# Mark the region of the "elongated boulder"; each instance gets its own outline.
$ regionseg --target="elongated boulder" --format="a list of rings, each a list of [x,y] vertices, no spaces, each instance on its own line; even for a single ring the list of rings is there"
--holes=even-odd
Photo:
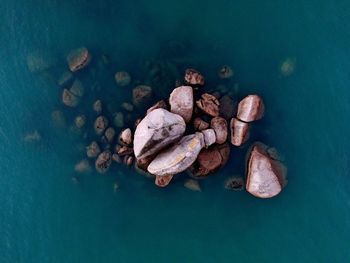
[[[224,118],[220,117],[216,117],[211,120],[211,128],[215,131],[216,139],[216,143],[221,144],[225,143],[227,139],[228,133],[228,127],[227,122]]]
[[[286,180],[286,167],[279,161],[274,159],[269,155],[267,146],[261,143],[255,143],[252,147],[248,154],[247,172],[247,176],[246,187],[247,191],[253,195],[260,198],[270,198],[275,196],[279,194],[285,184]]]
[[[186,125],[182,117],[178,115],[163,109],[155,109],[146,116],[138,125],[135,132],[134,137],[134,152],[137,159],[144,158],[148,156],[152,155],[158,152],[170,144],[178,140],[185,133]]]
[[[148,167],[148,172],[157,176],[173,175],[184,171],[194,163],[199,153],[204,146],[204,136],[200,133],[195,133],[197,134],[188,135],[184,137],[177,143],[171,147],[157,155],[155,159],[152,161]]]
[[[205,93],[201,95],[201,99],[200,99],[196,101],[196,105],[204,112],[209,115],[213,117],[215,117],[219,116],[219,108],[220,104],[216,97],[213,96],[213,95],[206,93]]]
[[[171,108],[171,112],[179,115],[183,117],[186,123],[187,123],[191,120],[193,111],[193,90],[191,86],[181,86],[179,87],[174,89],[172,93],[170,95],[169,103]]]
[[[264,114],[264,104],[262,99],[257,95],[249,95],[243,99],[239,102],[237,114],[237,118],[245,122],[250,122],[258,120],[262,118]]]
[[[81,47],[81,48],[75,49],[70,52],[67,57],[67,61],[70,69],[72,72],[75,72],[85,67],[90,63],[91,59],[91,55],[86,47]]]
[[[240,146],[244,143],[249,139],[249,124],[245,122],[239,120],[235,118],[232,118],[230,122],[231,139],[231,143],[236,146]]]

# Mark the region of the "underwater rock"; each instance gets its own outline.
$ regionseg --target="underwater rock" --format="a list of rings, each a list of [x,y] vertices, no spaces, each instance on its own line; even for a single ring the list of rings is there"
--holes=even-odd
[[[62,101],[66,106],[71,107],[75,107],[79,104],[80,100],[80,98],[75,95],[68,90],[66,89],[64,89],[62,95]]]
[[[122,163],[122,161],[119,155],[115,153],[113,154],[112,155],[112,160],[116,162],[117,163]]]
[[[182,86],[175,88],[171,94],[170,95],[169,103],[171,108],[171,112],[180,115],[185,121],[187,123],[191,120],[193,111],[193,90],[191,86]]]
[[[227,65],[225,65],[221,67],[218,73],[218,76],[222,79],[227,79],[231,78],[234,74],[234,73],[233,69],[229,66]]]
[[[261,143],[255,143],[251,148],[248,154],[247,173],[246,190],[253,195],[260,198],[270,198],[275,196],[279,194],[285,184],[286,180],[286,167],[279,161],[272,159],[269,155],[267,151],[268,147]]]
[[[101,135],[102,135],[105,130],[108,126],[109,122],[107,118],[104,116],[101,116],[97,117],[94,123],[94,127],[96,134]]]
[[[219,101],[220,105],[220,116],[224,117],[227,120],[233,117],[235,113],[235,105],[233,100],[230,96],[226,95],[225,95],[221,97]]]
[[[99,154],[95,162],[95,166],[96,170],[100,173],[104,173],[108,171],[112,162],[112,155],[110,151],[108,150]]]
[[[102,101],[100,100],[96,100],[93,105],[93,109],[96,113],[100,114],[102,111]]]
[[[193,124],[195,130],[200,131],[204,130],[208,128],[209,128],[209,123],[208,123],[201,119],[201,118],[198,117],[194,119]]]
[[[120,187],[118,183],[116,182],[114,182],[113,185],[113,192],[117,192]]]
[[[123,102],[121,106],[124,110],[131,112],[134,110],[134,107],[131,103]]]
[[[238,119],[245,122],[250,122],[258,120],[262,118],[264,114],[264,105],[262,99],[257,95],[249,95],[243,99],[239,102],[237,116]]]
[[[159,176],[172,175],[185,171],[189,166],[191,166],[196,159],[200,151],[204,147],[203,140],[204,142],[203,135],[199,133],[190,135],[184,136],[180,141],[171,147],[163,151],[157,155],[153,161],[149,164],[148,168],[148,172],[155,175]]]
[[[92,158],[96,158],[101,152],[101,150],[97,142],[95,141],[91,142],[86,148],[86,151],[87,157]]]
[[[153,105],[153,106],[148,109],[146,114],[148,114],[154,110],[157,109],[161,108],[167,110],[168,110],[168,106],[164,100],[160,100],[162,101],[159,101]]]
[[[156,176],[155,179],[155,184],[159,187],[165,187],[169,184],[173,177],[173,175],[166,175],[164,176]]]
[[[84,89],[83,85],[81,81],[76,79],[73,83],[70,89],[69,90],[71,93],[78,97],[82,97],[84,94]]]
[[[108,142],[110,143],[112,142],[114,138],[116,133],[113,127],[108,127],[105,131],[104,135]]]
[[[62,111],[58,110],[54,110],[51,114],[51,118],[53,122],[56,127],[62,128],[66,126],[66,122],[65,117]]]
[[[184,187],[185,187],[190,190],[193,191],[197,192],[201,192],[201,188],[199,182],[196,180],[190,179],[186,179],[184,183]]]
[[[42,137],[41,137],[40,133],[36,130],[33,132],[29,133],[24,136],[24,140],[25,142],[29,142],[40,141]]]
[[[120,128],[124,126],[124,116],[122,112],[116,112],[114,115],[113,122],[115,126],[115,127]]]
[[[219,108],[220,104],[219,102],[214,96],[207,93],[205,93],[201,95],[201,99],[200,99],[196,101],[196,105],[204,112],[209,115],[213,117],[215,117],[219,116]]]
[[[225,189],[229,190],[238,191],[244,190],[245,187],[243,178],[242,177],[238,177],[234,176],[227,179],[224,184]]]
[[[86,123],[86,119],[85,115],[80,115],[76,117],[74,121],[75,122],[75,126],[79,129],[82,129],[80,128],[84,127],[85,123]]]
[[[220,117],[216,117],[211,120],[211,128],[215,131],[216,139],[216,143],[221,144],[225,142],[226,142],[228,134],[228,127],[227,122],[224,118]]]
[[[158,152],[170,144],[178,140],[182,136],[186,129],[186,125],[182,117],[176,114],[171,113],[166,110],[162,109],[155,109],[146,116],[139,124],[136,129],[134,136],[134,149],[135,155],[137,159],[144,158]]]
[[[74,170],[77,172],[82,173],[86,173],[91,172],[92,169],[91,168],[89,161],[85,159],[83,159],[74,166]]]
[[[122,145],[128,146],[132,144],[132,140],[133,140],[132,136],[132,132],[130,128],[126,128],[128,129],[124,129],[120,134],[118,140]]]
[[[293,74],[295,70],[296,64],[296,58],[290,57],[292,58],[288,58],[283,61],[280,66],[280,72],[283,76],[287,77]]]
[[[115,150],[118,155],[121,156],[129,155],[133,154],[133,150],[134,152],[133,148],[126,146],[121,146],[117,145]]]
[[[146,105],[145,104],[147,105],[152,97],[152,88],[148,86],[144,85],[139,85],[133,89],[133,104],[138,107],[142,107]]]
[[[120,71],[115,74],[115,80],[118,86],[125,87],[123,86],[128,86],[131,82],[131,77],[129,73],[125,71]]]
[[[37,73],[42,72],[52,67],[56,62],[56,60],[46,54],[43,54],[38,51],[28,54],[26,60],[29,71],[33,73]]]
[[[72,73],[69,71],[65,71],[59,78],[57,82],[59,86],[63,87],[67,87],[68,86],[72,83],[74,78]]]
[[[205,146],[206,148],[215,143],[217,139],[216,140],[216,135],[214,130],[212,129],[206,129],[201,132],[204,136],[204,140]]]
[[[69,67],[69,69],[73,72],[75,72],[86,67],[90,62],[91,60],[91,56],[89,52],[86,47],[83,47],[72,50],[67,56],[67,60]]]
[[[236,146],[240,146],[248,140],[249,138],[250,133],[249,132],[249,124],[245,122],[239,120],[235,118],[232,118],[230,122],[231,139],[231,143]]]
[[[202,74],[198,71],[194,69],[187,69],[185,72],[185,76],[184,78],[186,83],[190,84],[191,85],[204,85],[204,78]]]
[[[133,156],[125,155],[123,161],[124,164],[128,166],[131,166],[133,164],[134,158]]]

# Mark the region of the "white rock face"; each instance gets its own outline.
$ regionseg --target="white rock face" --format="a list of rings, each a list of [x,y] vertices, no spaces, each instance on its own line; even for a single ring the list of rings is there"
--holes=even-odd
[[[199,133],[194,134],[183,137],[178,143],[166,150],[162,152],[152,161],[148,167],[148,172],[155,175],[160,176],[173,175],[184,171],[193,164],[202,148],[204,147],[203,140],[203,134]]]
[[[172,113],[164,109],[155,109],[146,116],[138,125],[135,132],[134,137],[134,152],[137,159],[141,159],[156,153],[170,144],[176,141],[184,134],[186,127],[184,120],[181,116]]]
[[[267,151],[268,147],[261,143],[256,143],[252,148],[249,154],[247,172],[247,177],[246,188],[248,192],[257,197],[262,198],[270,198],[278,195],[281,191],[285,183],[286,173],[286,169],[284,165],[280,162],[271,158]]]
[[[170,95],[169,103],[171,107],[171,112],[179,115],[183,117],[186,123],[187,123],[191,120],[193,111],[193,90],[191,86],[181,86],[177,88],[173,90],[173,91]]]

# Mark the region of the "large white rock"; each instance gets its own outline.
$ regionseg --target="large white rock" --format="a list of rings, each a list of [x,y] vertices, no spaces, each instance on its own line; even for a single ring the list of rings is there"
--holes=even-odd
[[[181,86],[179,87],[174,89],[172,93],[170,95],[169,103],[171,107],[171,112],[179,115],[183,117],[186,123],[187,123],[191,120],[193,111],[193,90],[191,86]]]
[[[250,122],[258,120],[262,118],[264,114],[264,104],[262,99],[257,95],[249,95],[243,99],[239,102],[237,116],[238,119],[245,122]]]
[[[181,116],[172,113],[164,109],[155,109],[146,116],[138,125],[135,132],[134,137],[134,152],[137,159],[141,159],[154,154],[158,152],[170,144],[176,141],[184,134],[186,127],[184,120]]]
[[[204,136],[200,133],[195,133],[197,134],[188,135],[182,138],[178,143],[157,155],[157,157],[152,161],[148,167],[148,172],[155,175],[160,176],[173,175],[184,171],[193,164],[202,148],[204,147]]]
[[[270,198],[275,196],[279,194],[285,184],[286,180],[286,169],[284,165],[279,161],[272,158],[268,153],[268,147],[261,143],[255,143],[252,147],[249,153],[248,159],[247,172],[247,177],[246,188],[248,192],[257,197],[262,198]]]

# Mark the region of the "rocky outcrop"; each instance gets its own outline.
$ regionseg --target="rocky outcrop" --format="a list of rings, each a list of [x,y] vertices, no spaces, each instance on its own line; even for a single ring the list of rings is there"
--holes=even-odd
[[[179,87],[174,89],[172,93],[170,95],[169,103],[171,108],[171,112],[179,115],[182,116],[186,123],[187,123],[191,120],[193,111],[193,90],[191,86],[181,86]]]
[[[196,101],[196,105],[204,112],[209,115],[213,117],[215,117],[219,116],[219,108],[220,104],[216,97],[207,93],[205,93],[201,95],[201,99],[200,99]]]
[[[237,114],[237,118],[245,122],[250,122],[258,120],[262,118],[264,114],[264,104],[261,98],[257,95],[249,95],[243,99],[239,102]]]
[[[131,145],[132,143],[133,138],[132,137],[132,132],[130,128],[126,128],[128,129],[124,129],[120,134],[118,140],[120,144],[127,146]]]
[[[228,127],[227,122],[224,118],[220,117],[216,117],[211,120],[211,128],[215,131],[216,139],[216,143],[218,144],[222,144],[226,142],[228,134]]]
[[[180,139],[185,131],[186,127],[185,123],[182,117],[176,114],[171,113],[166,110],[162,109],[156,109],[149,113],[138,125],[135,132],[134,137],[134,149],[135,155],[137,159],[144,158],[158,152],[163,149],[170,144]]]
[[[91,60],[91,56],[87,48],[83,47],[76,49],[71,51],[68,55],[67,57],[67,61],[69,66],[69,69],[73,72],[75,72],[86,67],[90,62]]]
[[[233,69],[229,66],[227,65],[223,65],[225,66],[222,66],[219,70],[218,74],[221,79],[228,79],[233,77],[234,73]]]
[[[198,71],[194,69],[187,69],[185,73],[185,78],[184,78],[186,83],[192,85],[204,85],[204,78],[202,74]]]
[[[281,192],[284,185],[286,181],[286,168],[280,161],[272,159],[268,152],[268,147],[261,143],[255,143],[251,148],[248,153],[246,190],[253,195],[260,198],[269,198],[273,197],[277,195]]]
[[[230,122],[231,139],[231,143],[236,146],[240,146],[244,143],[249,139],[249,124],[245,122],[239,120],[235,118],[232,118]]]

